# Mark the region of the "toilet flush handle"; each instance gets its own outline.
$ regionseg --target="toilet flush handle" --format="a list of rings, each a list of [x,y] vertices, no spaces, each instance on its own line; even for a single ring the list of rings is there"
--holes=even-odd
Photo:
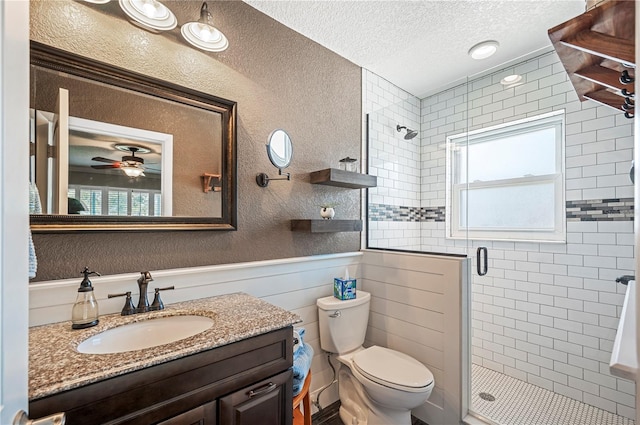
[[[341,316],[341,311],[338,310],[328,316],[331,318],[337,318]]]

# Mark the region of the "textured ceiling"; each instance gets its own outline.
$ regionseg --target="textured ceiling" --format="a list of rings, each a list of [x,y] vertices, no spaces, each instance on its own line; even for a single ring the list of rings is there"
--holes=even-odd
[[[548,29],[585,11],[584,0],[534,0],[530,1],[510,0],[505,1],[493,0],[420,0],[350,1],[328,0],[243,0],[257,9],[360,66],[369,70],[418,97],[434,93],[468,76],[476,74],[552,46],[546,33]],[[493,57],[479,61],[471,59],[467,53],[470,47],[481,41],[490,39],[498,41],[501,47]]]

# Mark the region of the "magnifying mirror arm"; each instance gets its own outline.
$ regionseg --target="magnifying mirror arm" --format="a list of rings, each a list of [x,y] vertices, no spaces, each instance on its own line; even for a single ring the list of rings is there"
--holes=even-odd
[[[256,175],[256,180],[257,184],[261,187],[267,187],[269,183],[269,181],[282,180],[286,180],[290,181],[291,177],[290,173],[283,173],[281,169],[279,169],[279,175],[284,177],[271,178],[265,173],[260,173]]]

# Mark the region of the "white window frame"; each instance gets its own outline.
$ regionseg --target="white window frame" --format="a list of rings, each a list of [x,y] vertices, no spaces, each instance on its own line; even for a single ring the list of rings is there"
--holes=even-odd
[[[554,112],[446,137],[446,210],[450,213],[446,222],[447,239],[465,239],[499,241],[550,242],[566,242],[565,164],[565,110],[554,111]],[[455,153],[460,145],[466,146],[498,139],[502,136],[511,136],[543,128],[556,128],[556,134],[556,173],[537,176],[526,176],[500,180],[456,183],[457,167],[467,164],[456,164]],[[554,229],[528,229],[488,228],[467,228],[460,225],[461,214],[469,214],[469,211],[460,211],[460,195],[464,190],[525,185],[545,182],[554,184]]]

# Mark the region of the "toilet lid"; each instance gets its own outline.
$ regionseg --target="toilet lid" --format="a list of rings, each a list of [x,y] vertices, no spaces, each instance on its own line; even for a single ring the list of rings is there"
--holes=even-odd
[[[353,358],[353,363],[360,373],[364,375],[368,378],[383,385],[388,385],[412,388],[422,388],[430,385],[433,381],[433,376],[427,367],[413,358],[405,354],[389,349],[377,346],[373,346],[357,353]]]

